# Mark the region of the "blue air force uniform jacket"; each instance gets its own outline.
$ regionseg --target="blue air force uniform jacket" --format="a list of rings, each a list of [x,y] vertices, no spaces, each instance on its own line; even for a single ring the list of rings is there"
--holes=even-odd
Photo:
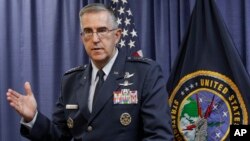
[[[78,67],[66,72],[62,79],[61,94],[56,105],[56,106],[52,121],[39,112],[38,113],[37,119],[32,129],[30,130],[21,125],[21,134],[30,139],[36,141],[69,141],[73,138],[76,141],[172,141],[173,138],[170,113],[168,105],[168,98],[161,69],[155,62],[148,59],[128,57],[120,51],[110,73],[102,86],[101,91],[97,96],[91,114],[88,109],[88,100],[91,76],[91,65],[87,65],[83,67]]]

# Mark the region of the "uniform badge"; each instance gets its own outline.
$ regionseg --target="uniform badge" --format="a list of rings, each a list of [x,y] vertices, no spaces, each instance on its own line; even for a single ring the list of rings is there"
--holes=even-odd
[[[69,117],[67,120],[67,124],[68,128],[73,128],[74,127],[74,123],[73,119]]]
[[[135,75],[133,74],[135,73],[130,74],[129,72],[125,72],[124,79],[129,78]]]
[[[135,90],[126,89],[122,89],[119,91],[114,91],[113,94],[113,103],[116,104],[137,104],[138,102],[138,98],[137,91]]]
[[[130,114],[128,113],[122,113],[120,117],[120,122],[123,126],[127,126],[131,123],[132,119]]]
[[[124,83],[120,83],[119,85],[124,86],[129,86],[133,84],[134,83],[130,83],[126,80],[125,79]]]

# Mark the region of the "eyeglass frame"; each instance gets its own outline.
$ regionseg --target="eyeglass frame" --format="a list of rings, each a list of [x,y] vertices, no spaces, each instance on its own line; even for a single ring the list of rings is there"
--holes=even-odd
[[[85,38],[89,38],[93,37],[94,33],[98,34],[96,35],[100,38],[104,38],[109,32],[119,29],[120,28],[109,29],[106,27],[101,27],[97,28],[97,31],[95,32],[93,30],[89,28],[86,28],[92,31],[89,33],[85,33],[83,28],[83,31],[80,32],[80,35]],[[101,29],[105,29],[105,31],[98,31],[98,28],[100,30]],[[86,34],[90,34],[88,35],[86,37]],[[100,35],[100,34],[104,34],[105,35]]]

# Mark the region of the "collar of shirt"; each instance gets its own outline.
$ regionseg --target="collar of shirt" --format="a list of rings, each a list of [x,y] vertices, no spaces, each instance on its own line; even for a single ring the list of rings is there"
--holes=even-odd
[[[105,74],[104,76],[104,80],[106,80],[107,76],[108,76],[115,61],[118,55],[118,49],[116,49],[115,52],[115,54],[110,60],[102,69],[103,70]],[[91,83],[92,85],[96,80],[97,82],[97,73],[98,69],[91,60],[92,68]]]

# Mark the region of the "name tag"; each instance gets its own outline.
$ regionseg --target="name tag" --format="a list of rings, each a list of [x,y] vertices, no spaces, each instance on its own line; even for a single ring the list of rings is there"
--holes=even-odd
[[[73,109],[71,110],[75,109],[78,109],[78,105],[74,104],[67,104],[66,107],[66,109]]]

